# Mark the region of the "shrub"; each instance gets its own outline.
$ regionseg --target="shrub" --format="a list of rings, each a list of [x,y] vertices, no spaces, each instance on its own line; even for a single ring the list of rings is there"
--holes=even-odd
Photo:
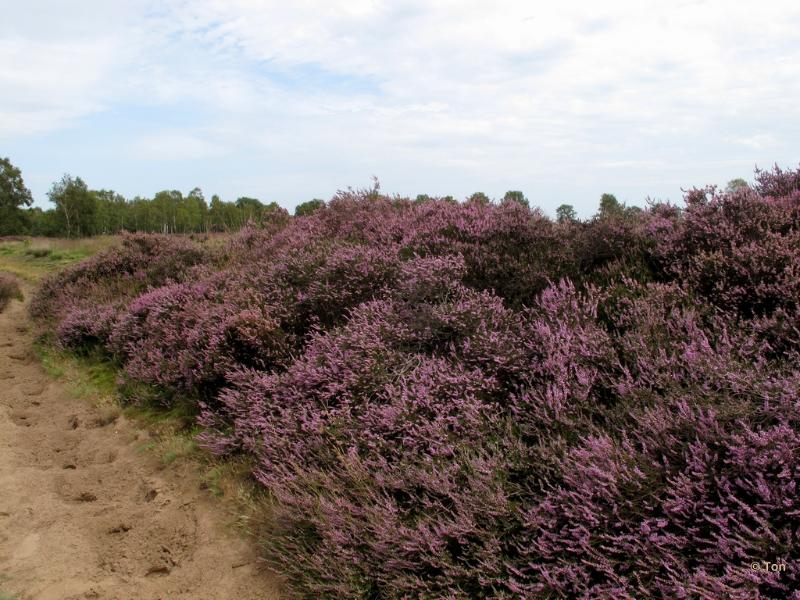
[[[121,246],[110,249],[65,269],[45,280],[32,300],[29,308],[31,316],[41,323],[54,322],[59,329],[59,339],[64,344],[77,349],[79,345],[92,340],[102,343],[106,341],[114,318],[111,312],[120,310],[127,302],[151,288],[190,277],[194,268],[213,261],[212,253],[186,238],[157,235],[124,235]],[[94,321],[100,316],[100,322]]]
[[[659,240],[659,251],[664,269],[674,278],[687,283],[700,294],[721,308],[749,317],[770,315],[777,309],[793,311],[796,307],[800,285],[800,251],[800,194],[796,191],[790,196],[763,196],[747,187],[728,193],[720,193],[710,188],[705,190],[695,189],[687,195],[688,205],[677,227]],[[777,183],[792,177],[779,171],[772,176],[762,175],[763,187],[768,191],[790,189],[790,184]]]
[[[51,318],[61,344],[75,348],[97,344],[116,357],[131,388],[160,394],[165,405],[185,398],[198,405],[202,442],[216,454],[247,453],[271,503],[260,539],[265,559],[285,574],[296,595],[320,597],[519,598],[786,598],[800,588],[800,576],[790,561],[800,553],[797,489],[800,478],[800,311],[797,171],[759,172],[755,188],[691,190],[684,210],[663,203],[638,211],[608,211],[592,221],[555,223],[515,202],[460,204],[434,199],[416,203],[371,191],[345,191],[307,216],[243,229],[215,255],[182,239],[128,240],[122,249],[84,263],[45,285],[32,310],[44,321]],[[755,572],[749,564],[766,560],[789,565],[785,572]]]

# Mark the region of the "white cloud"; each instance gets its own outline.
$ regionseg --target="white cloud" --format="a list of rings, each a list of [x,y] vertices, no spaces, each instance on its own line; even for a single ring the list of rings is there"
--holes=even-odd
[[[543,179],[559,183],[618,175],[621,168],[641,169],[659,180],[659,173],[706,164],[750,166],[768,150],[787,147],[800,128],[797,27],[800,23],[800,6],[786,0],[764,0],[757,7],[715,0],[666,3],[636,0],[542,3],[502,0],[491,5],[473,0],[386,2],[363,0],[281,2],[265,0],[178,0],[111,3],[94,1],[63,4],[39,1],[32,7],[13,7],[0,31],[0,53],[9,59],[0,66],[0,139],[14,139],[75,124],[80,119],[125,105],[184,112],[187,118],[151,122],[132,142],[131,151],[138,157],[196,159],[238,155],[276,160],[298,172],[306,164],[349,173],[355,167],[394,173],[398,186],[425,185],[431,178],[416,179],[420,170],[440,168],[454,194],[476,185],[539,186]],[[576,169],[589,169],[579,177],[572,176]]]
[[[180,131],[160,131],[140,136],[129,148],[132,157],[141,160],[193,160],[212,157],[218,157],[227,153],[226,149],[221,145],[198,135]]]

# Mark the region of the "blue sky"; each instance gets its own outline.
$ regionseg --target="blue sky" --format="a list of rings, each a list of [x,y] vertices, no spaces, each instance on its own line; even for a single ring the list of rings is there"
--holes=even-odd
[[[604,2],[338,1],[273,2],[268,0],[52,1],[9,2],[0,27],[0,153],[21,168],[39,206],[47,206],[46,191],[64,172],[83,177],[91,187],[113,189],[128,197],[149,196],[162,189],[201,189],[229,200],[246,194],[290,208],[313,197],[328,199],[340,188],[368,186],[375,174],[386,193],[466,196],[478,190],[499,198],[507,189],[519,189],[551,215],[561,202],[572,203],[583,217],[592,214],[602,193],[611,192],[628,203],[642,205],[647,197],[679,201],[682,188],[751,177],[754,166],[800,164],[800,37],[800,5],[782,0],[760,2],[611,0]]]

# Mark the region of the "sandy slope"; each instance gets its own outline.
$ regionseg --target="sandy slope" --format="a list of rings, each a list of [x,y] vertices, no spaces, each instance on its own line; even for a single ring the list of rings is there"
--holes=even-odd
[[[159,471],[156,462],[135,451],[146,434],[121,418],[107,425],[87,403],[70,397],[60,384],[49,379],[31,354],[23,304],[14,301],[0,316],[0,591],[9,594],[18,593],[22,599],[164,599],[171,598],[232,599],[277,598],[275,580],[258,569],[252,547],[223,526],[230,518],[216,501],[200,490],[195,472]]]

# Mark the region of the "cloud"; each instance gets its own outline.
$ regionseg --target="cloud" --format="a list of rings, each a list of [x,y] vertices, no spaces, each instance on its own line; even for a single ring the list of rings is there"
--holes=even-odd
[[[0,52],[14,59],[0,64],[0,139],[13,141],[70,127],[89,133],[91,120],[112,113],[127,139],[125,155],[140,160],[228,160],[238,168],[271,162],[294,174],[305,168],[327,182],[342,173],[388,174],[387,189],[416,194],[440,174],[442,186],[459,196],[486,186],[526,187],[535,200],[561,184],[569,201],[586,191],[590,180],[605,188],[624,168],[637,169],[658,181],[673,181],[682,168],[691,179],[703,164],[713,176],[746,175],[754,162],[797,161],[798,155],[787,154],[800,127],[797,27],[800,23],[800,6],[784,0],[764,0],[757,10],[719,0],[674,2],[619,0],[590,5],[572,0],[547,4],[502,0],[492,5],[472,0],[385,2],[369,0],[280,2],[267,0],[139,0],[123,3],[83,1],[66,8],[39,0],[28,7],[13,6],[0,30]],[[308,194],[272,174],[270,185],[289,190],[301,199]],[[631,194],[679,194],[671,183],[656,190],[631,189]],[[147,119],[134,122],[146,107]]]
[[[192,160],[222,156],[227,153],[226,148],[221,144],[190,133],[179,131],[160,131],[141,136],[133,142],[129,149],[131,156],[137,160],[158,161]]]

